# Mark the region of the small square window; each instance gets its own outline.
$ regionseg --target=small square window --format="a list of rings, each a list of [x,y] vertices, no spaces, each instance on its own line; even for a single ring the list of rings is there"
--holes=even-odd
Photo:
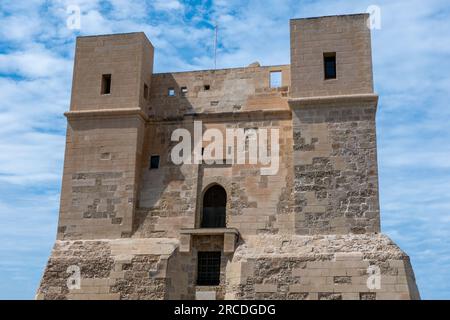
[[[204,90],[206,91],[210,90],[210,85],[204,85]]]
[[[271,71],[270,74],[270,87],[273,88],[278,88],[282,86],[282,72],[280,71]]]
[[[187,87],[181,87],[181,88],[180,92],[181,96],[185,97],[187,95],[188,91]]]
[[[145,99],[148,99],[148,87],[146,83],[144,83],[144,90],[143,94]]]
[[[336,53],[324,53],[324,71],[325,79],[336,79]]]
[[[102,95],[106,94],[110,94],[111,92],[111,74],[103,74],[102,77],[101,89],[101,93]]]
[[[220,284],[220,268],[221,252],[198,252],[197,281],[197,285],[211,286],[215,286]]]
[[[171,97],[175,96],[175,89],[173,88],[168,88],[168,96],[173,96]]]
[[[159,168],[160,156],[158,155],[154,155],[150,157],[150,169],[157,169]]]

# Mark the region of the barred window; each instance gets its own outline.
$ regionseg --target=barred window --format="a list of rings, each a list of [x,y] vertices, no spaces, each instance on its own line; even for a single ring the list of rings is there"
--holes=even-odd
[[[220,281],[220,268],[221,252],[198,252],[198,264],[197,281],[197,285],[214,286],[219,285]]]

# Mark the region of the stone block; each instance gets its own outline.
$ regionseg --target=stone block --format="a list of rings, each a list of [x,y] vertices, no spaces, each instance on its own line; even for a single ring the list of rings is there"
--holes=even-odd
[[[270,293],[277,292],[277,285],[275,284],[255,284],[255,292],[260,293]]]
[[[187,253],[191,251],[191,235],[187,234],[182,234],[184,235],[180,235],[180,252],[185,253]]]
[[[224,250],[223,248],[224,253],[233,253],[235,250],[235,248],[237,237],[234,233],[225,233],[224,236]]]
[[[216,300],[216,291],[196,291],[195,298],[195,300]]]

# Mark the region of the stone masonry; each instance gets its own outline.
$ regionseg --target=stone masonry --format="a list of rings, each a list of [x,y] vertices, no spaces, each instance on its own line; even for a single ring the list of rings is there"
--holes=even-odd
[[[375,118],[378,98],[373,89],[371,37],[366,14],[290,20],[291,65],[260,66],[258,62],[241,68],[153,74],[153,46],[143,33],[77,37],[71,103],[66,115],[68,122],[57,239],[37,292],[36,299],[298,299],[331,300],[420,299],[409,257],[380,231],[380,219]],[[202,130],[215,129],[225,136],[227,129],[279,129],[279,168],[275,175],[262,175],[260,170],[268,165],[248,162],[242,164],[174,163],[169,155],[177,142],[170,140],[175,128],[185,128],[193,135],[196,121],[201,121]],[[203,253],[220,253],[214,273],[218,283],[201,285],[199,260]],[[212,227],[205,226],[206,212],[220,209],[225,211],[225,225]],[[214,188],[223,190],[225,204],[206,205],[208,192]],[[335,77],[328,78],[327,57],[334,59]],[[276,73],[281,75],[281,82],[274,86],[269,79]],[[247,152],[252,139],[245,135]],[[156,158],[157,166],[149,166]]]

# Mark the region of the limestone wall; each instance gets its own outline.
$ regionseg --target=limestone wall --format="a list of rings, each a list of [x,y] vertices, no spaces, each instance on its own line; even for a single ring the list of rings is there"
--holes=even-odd
[[[69,120],[61,196],[60,215],[58,229],[58,239],[71,239],[118,238],[131,235],[136,195],[139,184],[139,178],[136,174],[136,168],[141,159],[142,136],[144,132],[144,123],[142,118],[138,115],[119,116],[83,117],[78,116]]]
[[[239,112],[272,109],[288,109],[286,98],[288,94],[290,79],[289,65],[262,67],[257,66],[253,67],[173,73],[153,74],[152,79],[151,92],[148,111],[149,115],[158,119],[180,119],[184,114],[222,112]],[[282,71],[282,86],[278,88],[269,88],[270,71]],[[176,96],[168,96],[168,88],[173,88]],[[187,92],[184,96],[181,92],[182,87],[186,88]],[[210,86],[207,91],[204,86]]]
[[[311,101],[293,102],[293,116],[295,191],[296,233],[301,234],[334,234],[379,232],[380,228],[375,120],[376,108],[376,96],[367,99],[361,98],[355,101],[342,99],[324,101],[319,103]]]
[[[220,130],[225,138],[225,129],[250,128],[274,129],[279,130],[279,171],[274,175],[261,175],[260,169],[267,166],[260,163],[252,164],[247,160],[246,164],[190,164],[174,165],[170,158],[171,148],[177,143],[170,141],[171,133],[178,128],[186,128],[192,132],[193,120],[186,120],[182,122],[158,122],[149,126],[144,147],[141,171],[141,188],[139,196],[139,206],[136,216],[134,237],[178,237],[180,229],[199,227],[202,207],[202,195],[211,184],[220,184],[227,191],[227,227],[238,229],[242,237],[253,234],[264,233],[294,233],[294,219],[292,204],[293,171],[292,166],[292,128],[289,112],[265,115],[256,113],[248,115],[252,118],[238,116],[231,122],[228,117],[214,118],[202,118],[204,131],[211,128]],[[152,155],[160,155],[160,167],[156,169],[149,169],[149,160]]]
[[[382,235],[344,235],[342,236],[262,236],[250,237],[246,243],[237,248],[232,260],[227,267],[227,299],[292,299],[325,300],[404,299],[420,299],[409,259],[390,239]],[[371,280],[368,288],[367,282],[371,273],[368,266],[380,268],[380,287],[372,287]]]
[[[57,241],[54,247],[43,276],[36,298],[41,299],[80,299],[84,300],[95,299],[162,299],[166,297],[167,278],[166,274],[168,258],[172,255],[177,246],[177,241],[172,239],[148,239],[138,240],[121,239],[117,240],[91,240],[69,241]],[[70,266],[79,267],[80,277],[79,288],[69,289],[68,281],[74,278],[73,273],[68,271]]]

